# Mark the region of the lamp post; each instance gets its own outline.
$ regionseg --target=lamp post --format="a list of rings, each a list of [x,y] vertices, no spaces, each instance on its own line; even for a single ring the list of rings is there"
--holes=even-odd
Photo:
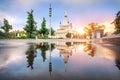
[[[51,39],[51,22],[52,12],[51,3],[49,9],[49,13],[50,23],[50,27],[49,36]]]

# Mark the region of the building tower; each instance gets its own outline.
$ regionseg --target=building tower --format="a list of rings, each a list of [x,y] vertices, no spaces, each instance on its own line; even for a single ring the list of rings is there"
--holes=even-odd
[[[69,19],[68,18],[66,10],[64,14],[63,25],[69,25]]]
[[[69,33],[73,33],[72,34],[74,33],[72,29],[72,23],[69,22],[69,19],[67,15],[67,12],[65,10],[63,21],[64,22],[60,23],[59,28],[56,30],[55,35],[57,38],[68,38],[65,36]]]

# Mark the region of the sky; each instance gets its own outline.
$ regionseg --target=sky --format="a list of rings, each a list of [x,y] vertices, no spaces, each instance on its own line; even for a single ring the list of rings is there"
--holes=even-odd
[[[31,10],[32,9],[35,11],[33,12],[34,18],[37,23],[37,28],[40,28],[43,17],[45,17],[45,18],[47,22],[47,27],[49,27],[49,6],[51,2],[52,8],[52,26],[55,30],[56,29],[59,27],[59,23],[63,21],[65,11],[66,11],[70,22],[72,23],[73,27],[83,27],[88,25],[89,23],[94,22],[101,24],[104,23],[111,23],[115,18],[116,13],[120,10],[120,0],[0,0],[0,26],[3,25],[3,18],[4,18],[8,19],[10,24],[12,25],[14,29],[21,29],[26,25],[27,17],[27,12]]]

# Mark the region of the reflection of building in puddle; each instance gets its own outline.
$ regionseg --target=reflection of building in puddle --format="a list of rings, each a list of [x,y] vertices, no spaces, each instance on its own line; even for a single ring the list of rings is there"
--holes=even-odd
[[[68,62],[69,56],[72,56],[72,50],[70,49],[71,50],[68,49],[64,50],[66,49],[61,49],[60,52],[60,57],[62,55],[64,58],[64,63],[66,64]]]
[[[61,56],[63,56],[64,60],[65,65],[67,63],[70,56],[72,56],[73,52],[75,53],[80,51],[81,52],[82,52],[84,48],[84,44],[87,42],[58,42],[60,43],[56,43],[55,46],[57,50],[59,50],[60,57]]]
[[[76,49],[81,45],[83,45],[83,43],[81,42],[58,42],[60,43],[56,43],[55,46],[58,51],[59,51],[60,57],[63,57],[65,67],[65,71],[66,73],[66,69],[68,61],[70,56],[72,56],[73,52],[75,53],[76,50],[77,51]],[[75,51],[74,51],[74,50],[75,50]]]
[[[84,46],[85,42],[58,42],[60,43],[56,43],[55,46],[58,51],[59,51],[60,57],[63,57],[65,69],[65,73],[66,72],[67,64],[69,60],[70,56],[72,56],[72,54],[76,54],[76,52],[80,52],[83,51]],[[80,50],[79,51],[79,49],[80,49]]]
[[[73,44],[72,42],[65,42],[67,43],[63,42],[65,43],[61,42],[60,43],[55,45],[56,49],[59,50],[60,57],[63,57],[64,62],[65,66],[65,72],[66,70],[66,66],[68,62],[70,56],[72,56],[72,52],[74,52],[72,50],[74,49]]]
[[[72,55],[72,47],[70,46],[74,45],[70,42],[67,43],[63,42],[65,43],[60,43],[55,45],[56,49],[60,51],[59,52],[60,56],[63,56],[64,60],[65,65],[68,61],[70,55],[71,57]]]
[[[80,53],[84,52],[84,49],[86,42],[75,42],[73,43],[74,45],[74,53]]]

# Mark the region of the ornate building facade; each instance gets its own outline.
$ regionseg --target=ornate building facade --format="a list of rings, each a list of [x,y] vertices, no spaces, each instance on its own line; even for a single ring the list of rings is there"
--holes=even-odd
[[[73,24],[69,22],[69,19],[65,11],[64,20],[63,18],[63,23],[60,22],[59,28],[56,30],[55,34],[56,38],[68,38],[66,36],[68,33],[73,34],[72,25]],[[72,34],[71,37],[72,39]]]

